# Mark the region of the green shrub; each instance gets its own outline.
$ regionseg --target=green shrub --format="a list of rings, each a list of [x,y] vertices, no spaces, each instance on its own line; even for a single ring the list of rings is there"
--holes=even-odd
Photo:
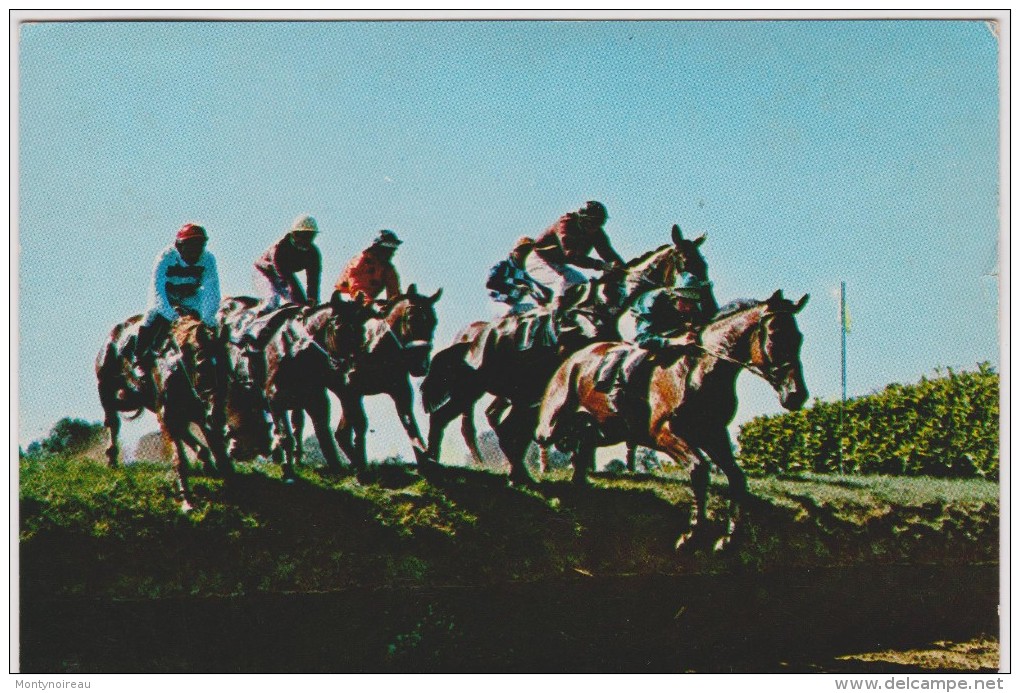
[[[77,455],[101,443],[105,434],[104,426],[100,423],[65,417],[61,419],[53,426],[47,438],[30,443],[22,455],[32,458],[55,455]]]
[[[911,385],[892,384],[877,393],[847,401],[840,420],[841,403],[816,401],[812,407],[783,415],[757,417],[742,426],[738,438],[742,466],[750,473],[770,475],[808,472],[907,475],[911,476],[999,478],[999,375],[985,362],[974,372],[936,371],[936,377]]]

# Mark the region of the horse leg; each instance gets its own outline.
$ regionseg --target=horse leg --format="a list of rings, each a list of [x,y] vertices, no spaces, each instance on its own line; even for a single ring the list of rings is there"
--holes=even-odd
[[[537,407],[513,405],[509,414],[500,424],[496,431],[500,446],[511,465],[509,483],[528,485],[535,483],[524,464],[524,457],[528,447],[532,441],[535,424],[538,414]]]
[[[443,438],[446,429],[450,422],[464,411],[462,401],[450,399],[430,414],[429,424],[428,445],[426,456],[428,460],[426,465],[419,464],[419,469],[438,466]]]
[[[655,434],[654,439],[657,447],[671,456],[676,463],[691,470],[692,489],[695,495],[691,526],[688,531],[681,535],[676,542],[676,549],[679,550],[693,541],[704,530],[694,531],[706,526],[705,521],[707,513],[708,467],[706,462],[696,450],[683,438],[674,433],[669,423],[665,423]]]
[[[510,401],[505,398],[497,396],[485,410],[485,414],[487,422],[492,430],[496,430],[504,414],[510,405]]]
[[[191,494],[188,479],[190,469],[183,441],[178,437],[174,435],[173,440],[175,448],[174,466],[176,474],[176,481],[177,489],[181,502],[181,508],[182,512],[187,512],[194,508],[190,501]]]
[[[359,474],[367,469],[366,445],[367,417],[364,410],[363,399],[359,396],[345,396],[341,401],[343,412],[335,434],[335,438],[340,448]]]
[[[695,547],[697,542],[692,541],[702,534],[707,526],[707,504],[710,464],[695,450],[691,450],[696,460],[690,470],[691,484],[695,499],[694,508],[692,506],[689,529],[679,537],[676,543],[677,549],[687,546]]]
[[[106,451],[106,455],[109,467],[117,467],[120,453],[119,438],[119,433],[121,425],[121,420],[116,408],[107,408],[104,404],[105,414],[104,424],[109,429],[110,435],[110,444]]]
[[[206,410],[204,422],[198,422],[201,428],[209,449],[215,462],[215,471],[224,478],[232,476],[234,469],[230,457],[227,452],[226,423],[225,410],[214,401]]]
[[[277,458],[283,467],[283,478],[288,483],[293,483],[295,476],[293,464],[294,456],[294,441],[287,409],[283,406],[272,403],[271,410],[274,423],[274,438]]]
[[[303,435],[305,415],[304,417],[305,409],[298,408],[291,411],[291,423],[295,444],[295,464],[300,465],[303,459]]]
[[[540,457],[539,456],[540,472],[544,475],[550,468],[550,450],[549,446],[545,446],[539,445]]]
[[[477,434],[474,418],[474,403],[472,403],[462,412],[462,417],[461,426],[462,436],[474,463],[479,466],[483,464],[482,456],[478,447]],[[430,435],[430,452],[432,443]],[[431,431],[431,421],[430,423],[430,433]]]
[[[574,469],[573,480],[575,487],[583,487],[588,485],[588,475],[595,470],[595,453],[596,447],[587,435],[579,443],[577,449],[571,457],[572,464]]]
[[[420,465],[429,463],[426,447],[413,413],[413,394],[410,382],[406,381],[398,386],[395,391],[390,393],[400,420],[411,443],[417,464]]]
[[[627,469],[631,474],[636,473],[636,458],[637,446],[628,442],[626,452],[626,465]]]
[[[206,474],[211,475],[215,472],[212,455],[209,448],[200,441],[192,432],[189,426],[185,425],[180,431],[174,434],[174,441],[179,441],[192,449],[195,453],[197,458],[202,462],[203,470]]]
[[[329,425],[330,406],[327,392],[323,389],[310,397],[306,405],[306,409],[312,421],[315,434],[328,469],[332,472],[337,473],[341,470],[338,447]]]
[[[737,464],[733,453],[731,439],[725,427],[720,426],[717,430],[704,437],[701,447],[712,461],[726,474],[729,485],[728,493],[729,497],[727,526],[724,534],[716,543],[715,550],[720,551],[726,548],[732,541],[740,520],[742,506],[748,495],[746,477]]]

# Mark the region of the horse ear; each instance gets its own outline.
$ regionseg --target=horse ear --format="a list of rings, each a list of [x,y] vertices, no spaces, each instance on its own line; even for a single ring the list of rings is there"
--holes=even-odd
[[[683,240],[681,230],[678,224],[674,224],[671,231],[671,235],[674,245],[679,246]]]
[[[433,296],[428,299],[430,303],[434,303],[438,301],[442,294],[443,290],[441,286],[433,295]]]
[[[415,283],[411,283],[407,290],[407,295],[412,296],[417,294],[417,288]]]
[[[794,308],[793,313],[798,313],[807,303],[811,294],[806,294],[795,304]]]
[[[330,303],[331,308],[335,313],[339,310],[344,302],[343,295],[341,291],[335,290],[331,296]]]
[[[766,302],[770,303],[774,303],[774,302],[783,300],[782,290],[780,289],[773,293]]]
[[[700,247],[707,238],[707,233],[704,233],[694,240],[693,243],[695,247]]]

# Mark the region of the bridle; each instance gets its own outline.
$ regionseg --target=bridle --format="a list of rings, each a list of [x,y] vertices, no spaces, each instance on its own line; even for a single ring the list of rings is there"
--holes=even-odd
[[[695,346],[705,353],[717,359],[731,363],[761,378],[774,388],[778,387],[778,377],[774,377],[774,374],[791,370],[795,365],[793,360],[787,360],[773,365],[765,370],[750,361],[742,361],[714,351],[699,343]],[[766,345],[768,334],[767,326],[772,319],[782,311],[776,312],[766,312],[754,329],[757,339],[758,352],[764,355],[767,354]]]
[[[416,350],[426,348],[431,352],[432,344],[432,339],[409,339],[402,336],[402,334],[410,332],[409,319],[410,310],[406,310],[392,325],[383,317],[380,319],[385,327],[385,332],[393,339],[399,350],[404,351]],[[395,303],[389,311],[396,307]],[[411,302],[410,307],[416,307]]]

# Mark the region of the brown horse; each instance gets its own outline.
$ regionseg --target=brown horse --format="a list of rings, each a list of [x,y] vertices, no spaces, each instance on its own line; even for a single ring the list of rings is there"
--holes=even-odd
[[[690,531],[679,539],[678,547],[695,535],[695,530],[705,525],[710,462],[716,464],[728,477],[732,508],[727,529],[716,548],[722,548],[730,541],[737,525],[740,505],[747,495],[746,477],[736,463],[727,427],[737,411],[735,384],[738,373],[744,368],[766,380],[777,392],[783,408],[798,410],[808,398],[800,361],[801,336],[794,317],[808,301],[807,294],[794,304],[778,291],[765,301],[743,301],[728,305],[704,328],[696,355],[652,360],[627,383],[619,411],[595,385],[600,364],[611,349],[638,349],[625,343],[596,343],[572,355],[556,370],[545,391],[535,436],[540,445],[553,444],[572,451],[575,483],[584,484],[588,471],[593,469],[595,448],[626,441],[654,448],[689,466],[696,501]]]
[[[339,450],[329,426],[330,408],[327,391],[349,366],[363,341],[366,319],[377,315],[362,299],[348,300],[336,291],[329,304],[312,309],[296,306],[287,306],[263,317],[264,329],[256,344],[241,346],[241,334],[255,315],[257,300],[247,297],[233,297],[222,301],[219,316],[222,332],[229,346],[233,375],[227,409],[227,419],[232,455],[252,457],[256,454],[271,454],[284,467],[284,477],[288,482],[295,478],[294,467],[302,460],[304,413],[309,413],[322,452],[330,471],[340,471]],[[272,423],[273,441],[269,442],[267,413]]]
[[[193,316],[183,316],[173,323],[168,340],[158,352],[152,365],[140,380],[133,374],[131,361],[127,354],[136,339],[142,316],[135,316],[114,327],[99,354],[96,367],[99,394],[112,440],[107,452],[109,464],[116,467],[119,455],[120,412],[131,412],[134,419],[146,408],[156,414],[163,433],[175,446],[174,464],[177,474],[177,485],[184,511],[190,509],[189,468],[184,444],[193,449],[207,471],[229,476],[234,470],[225,451],[223,409],[225,375],[225,354],[212,329]],[[190,430],[191,423],[197,425],[205,440],[205,445]]]
[[[412,410],[413,396],[409,376],[422,377],[430,368],[432,341],[437,321],[434,306],[441,296],[442,288],[431,296],[420,295],[412,283],[406,293],[389,299],[379,311],[380,317],[369,319],[365,325],[366,340],[354,357],[350,368],[330,383],[330,387],[341,401],[342,417],[336,431],[336,439],[344,453],[360,473],[367,467],[366,446],[367,419],[362,398],[368,395],[387,394],[393,401],[399,418],[410,440],[419,466],[424,462],[425,446]]]
[[[687,271],[707,281],[708,266],[699,250],[706,236],[690,240],[683,238],[679,226],[672,225],[671,242],[628,262],[619,272],[574,288],[569,296],[577,322],[559,334],[546,338],[546,324],[552,320],[543,309],[505,316],[492,323],[474,323],[463,331],[455,343],[436,354],[431,371],[422,384],[423,403],[430,416],[428,459],[430,463],[438,463],[444,431],[456,416],[464,416],[462,428],[470,450],[475,454],[473,411],[476,402],[487,392],[498,398],[487,410],[489,424],[496,433],[502,450],[511,463],[510,482],[527,483],[532,480],[522,461],[532,439],[538,404],[550,376],[566,355],[596,340],[619,339],[615,321],[641,294],[653,288],[673,285],[679,272]],[[715,310],[715,300],[709,291],[708,310]],[[514,343],[522,333],[527,335],[526,344]]]

